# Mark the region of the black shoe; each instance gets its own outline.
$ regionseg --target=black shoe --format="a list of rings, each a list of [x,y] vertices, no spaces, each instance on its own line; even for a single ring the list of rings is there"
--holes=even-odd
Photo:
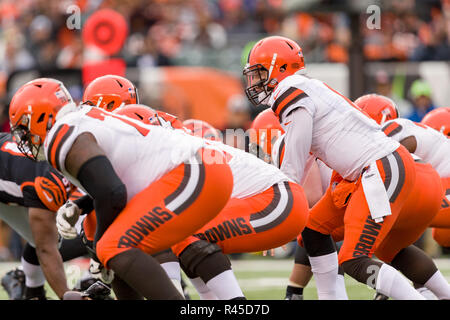
[[[24,300],[25,282],[25,275],[22,269],[17,268],[10,271],[3,276],[1,280],[1,284],[7,293],[10,300]]]
[[[88,288],[98,281],[98,279],[94,278],[89,276],[89,277],[82,278],[78,281],[73,289],[73,290],[82,292],[88,290]]]
[[[373,300],[388,300],[389,298],[389,297],[381,293],[377,292],[375,295]]]
[[[47,300],[46,293],[43,285],[41,286],[32,288],[26,286],[24,292],[24,299],[27,300]]]
[[[86,290],[82,292],[82,297],[87,297],[93,300],[114,300],[111,296],[111,291],[110,287],[101,281],[98,281],[93,284]]]
[[[304,300],[303,295],[304,294],[292,294],[287,296],[286,295],[285,300]]]

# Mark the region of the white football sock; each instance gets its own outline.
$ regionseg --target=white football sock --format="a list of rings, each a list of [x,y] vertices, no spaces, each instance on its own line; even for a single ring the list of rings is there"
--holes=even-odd
[[[46,280],[44,274],[40,265],[34,265],[29,263],[21,257],[21,262],[25,276],[25,285],[28,287],[33,288],[37,287],[42,286],[44,285]]]
[[[232,270],[228,270],[219,274],[213,278],[209,280],[206,284],[211,291],[213,291],[219,300],[229,300],[238,297],[245,297],[242,291]]]
[[[218,300],[217,296],[209,289],[200,277],[196,277],[198,278],[190,279],[192,278],[189,279],[195,288],[201,300]]]
[[[338,264],[337,251],[329,254],[320,256],[313,257],[309,257],[310,262],[311,266],[311,270],[313,273],[316,284],[318,296],[318,300],[336,300],[337,296],[336,292],[337,286]]]
[[[437,298],[432,292],[432,291],[425,287],[416,288],[416,290],[427,300],[437,300]]]
[[[167,263],[162,263],[161,266],[165,271],[172,282],[178,291],[183,295],[183,290],[181,284],[181,271],[180,264],[177,262],[165,262]]]
[[[378,273],[376,281],[376,290],[381,293],[396,300],[425,300],[425,298],[417,291],[414,288],[405,277],[400,274],[397,270],[392,267],[388,265],[383,263]]]
[[[431,290],[434,295],[439,299],[444,299],[449,300],[450,298],[450,286],[439,270],[438,270],[425,284],[424,286],[430,290]]]
[[[344,275],[339,274],[337,275],[336,286],[336,296],[338,300],[348,300],[348,296],[346,290],[345,284],[345,280]]]

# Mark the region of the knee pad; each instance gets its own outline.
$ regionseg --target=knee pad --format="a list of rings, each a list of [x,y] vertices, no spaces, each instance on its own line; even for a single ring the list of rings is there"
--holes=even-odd
[[[231,264],[227,256],[223,254],[221,249],[217,244],[213,244],[203,240],[199,240],[191,244],[183,250],[179,257],[181,266],[183,270],[189,278],[195,278],[199,276],[205,283],[207,282],[215,276],[227,270],[231,269]]]
[[[25,261],[33,265],[39,266],[40,265],[39,260],[37,256],[36,250],[31,244],[27,242],[23,250],[22,256]]]
[[[302,235],[304,246],[308,254],[308,256],[313,257],[320,256],[332,253],[336,251],[334,242],[332,239],[331,235],[326,235],[314,230],[305,227],[302,233]]]
[[[310,266],[310,262],[305,248],[300,246],[297,246],[294,259],[295,264],[299,264],[303,265]]]
[[[161,264],[169,262],[179,262],[179,260],[177,256],[175,255],[171,249],[167,249],[154,254],[152,256]]]

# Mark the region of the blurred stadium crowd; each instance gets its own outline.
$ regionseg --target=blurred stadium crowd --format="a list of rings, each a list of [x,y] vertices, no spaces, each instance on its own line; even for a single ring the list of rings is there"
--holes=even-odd
[[[93,11],[103,8],[112,8],[124,16],[129,25],[129,35],[119,57],[124,59],[128,67],[142,68],[152,66],[193,65],[213,66],[220,69],[240,72],[244,58],[245,46],[252,44],[249,39],[257,40],[264,36],[277,34],[289,37],[301,44],[307,63],[318,62],[348,62],[352,34],[347,12],[313,12],[294,10],[298,0],[69,0],[58,1],[37,0],[0,0],[0,131],[8,131],[6,82],[10,74],[17,70],[42,69],[80,69],[85,55],[81,30],[68,30],[66,23],[71,13],[67,9],[74,4],[81,10],[81,25]],[[367,61],[425,61],[448,60],[450,56],[450,0],[393,0],[381,2],[390,10],[381,10],[381,29],[367,29],[366,24],[367,15],[362,14],[360,27],[363,35],[363,51]],[[434,107],[430,85],[421,80],[416,80],[411,87],[410,101],[403,101],[408,107],[410,120],[419,121],[423,115]],[[230,104],[229,127],[247,129],[253,116],[246,100]],[[0,261],[17,255],[14,243],[21,240],[9,241],[5,226],[0,231],[3,244],[10,243],[9,248],[0,249]],[[386,73],[380,72],[376,78],[376,91],[391,97],[391,80]],[[322,4],[340,4],[343,0],[332,0],[316,1]]]

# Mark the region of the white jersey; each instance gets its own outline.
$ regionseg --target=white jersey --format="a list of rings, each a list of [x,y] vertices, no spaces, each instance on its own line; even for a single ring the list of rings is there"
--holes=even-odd
[[[395,119],[385,123],[383,130],[387,136],[392,138],[400,142],[404,139],[411,136],[415,137],[417,146],[414,154],[420,157],[424,161],[432,165],[432,166],[442,178],[450,177],[450,139],[438,131],[421,123],[416,123],[408,119]]]
[[[64,162],[68,152],[76,138],[86,131],[93,135],[111,163],[115,171],[127,188],[128,200],[152,183],[182,163],[189,161],[195,162],[195,154],[201,148],[205,147],[217,149],[226,153],[234,182],[231,198],[244,198],[264,191],[276,183],[289,180],[286,176],[279,170],[250,154],[219,142],[211,141],[190,135],[182,130],[175,130],[158,126],[146,125],[136,120],[99,109],[86,106],[75,112],[69,113],[58,120],[50,131],[44,144],[45,154],[50,162],[76,185],[83,189],[80,183],[66,171]]]
[[[388,138],[382,131],[380,126],[373,120],[364,115],[352,102],[319,80],[311,79],[301,75],[292,75],[281,81],[270,97],[269,104],[278,116],[283,127],[287,134],[286,139],[286,149],[282,169],[291,178],[298,182],[304,178],[305,162],[309,152],[322,161],[328,166],[338,172],[345,179],[353,181],[359,177],[364,167],[375,161],[388,155],[397,149],[400,144],[396,141]],[[309,126],[311,132],[306,132],[305,123],[299,123],[292,117],[299,117],[291,112],[299,108],[304,108],[312,121]],[[301,145],[289,146],[289,139],[297,141]],[[311,144],[309,150],[302,150],[302,145]],[[306,116],[302,112],[302,117]]]
[[[317,165],[319,169],[322,188],[322,194],[324,194],[329,186],[333,170],[319,159],[313,157],[315,156],[310,155],[307,161],[307,163],[311,161],[316,161]],[[271,156],[272,164],[278,168],[280,168],[283,160],[284,149],[285,145],[284,139],[286,134],[282,134],[274,143],[272,149]]]
[[[87,132],[93,135],[112,165],[116,173],[125,185],[127,189],[128,200],[168,172],[184,162],[194,158],[197,151],[205,145],[203,139],[191,136],[180,130],[175,131],[158,126],[146,125],[136,120],[107,112],[101,109],[83,106],[78,111],[70,112],[57,121],[47,136],[44,145],[45,153],[48,161],[76,185],[84,190],[78,180],[67,172],[65,166],[65,159],[75,140],[80,134]]]
[[[229,165],[233,174],[234,185],[231,197],[234,198],[246,198],[262,192],[266,190],[275,184],[285,181],[289,181],[288,177],[277,168],[265,162],[254,155],[237,148],[216,141],[207,142],[210,144],[229,155],[231,155],[231,159],[227,162]]]

